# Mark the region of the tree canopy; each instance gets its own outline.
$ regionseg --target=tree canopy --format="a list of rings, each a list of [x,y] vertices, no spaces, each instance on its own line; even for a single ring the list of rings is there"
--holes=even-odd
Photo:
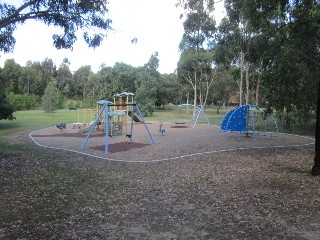
[[[23,24],[25,21],[33,19],[44,23],[49,26],[50,25],[61,28],[63,33],[53,35],[53,45],[58,49],[66,48],[67,49],[71,48],[77,39],[76,32],[80,29],[84,30],[83,35],[84,39],[90,48],[99,46],[102,40],[106,37],[107,31],[111,29],[111,20],[104,17],[108,11],[107,7],[108,1],[106,0],[42,0],[25,0],[20,6],[4,3],[0,3],[0,50],[4,52],[11,52],[14,48],[16,41],[13,34],[16,29],[18,24]]]
[[[107,35],[108,30],[111,30],[111,20],[106,17],[108,0],[103,0],[23,0],[20,6],[0,2],[0,51],[6,53],[13,51],[16,41],[13,34],[19,24],[23,24],[28,20],[34,20],[42,22],[49,26],[54,26],[58,28],[57,33],[52,36],[53,40],[53,45],[58,49],[71,49],[77,38],[76,33],[79,29],[83,31],[83,38],[89,47],[98,47]],[[19,75],[19,66],[14,64],[14,60],[6,62],[7,66],[2,74],[1,85],[5,85],[7,92],[11,92],[17,94],[21,92],[19,85],[24,85],[28,90],[28,94],[32,91],[40,91],[41,96],[52,79],[52,61],[46,61],[41,64],[40,72],[34,69],[32,72],[25,69],[20,82],[11,80],[16,78],[12,74]],[[5,90],[0,88],[0,119],[13,119],[12,114],[14,110],[11,105],[7,103]],[[46,81],[39,81],[39,76],[46,79]],[[15,70],[9,69],[9,65],[16,68]],[[63,84],[60,77],[58,83]],[[26,87],[23,83],[23,80],[27,82]],[[49,73],[46,69],[50,69]],[[67,87],[64,91],[68,91]]]

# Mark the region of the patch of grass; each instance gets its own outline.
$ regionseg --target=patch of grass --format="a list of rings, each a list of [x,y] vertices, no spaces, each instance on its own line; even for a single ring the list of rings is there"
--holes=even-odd
[[[36,110],[30,111],[19,111],[13,114],[17,118],[12,121],[4,120],[0,121],[0,130],[2,136],[6,135],[26,129],[38,129],[44,127],[53,126],[61,122],[68,123],[78,122],[78,112],[73,110],[63,110],[59,110],[53,113],[46,113],[43,111]],[[86,118],[90,122],[90,115],[87,115]],[[82,120],[83,122],[83,115]]]
[[[0,139],[0,152],[13,152],[22,151],[26,151],[30,150],[30,146],[26,144],[20,144],[14,143],[10,143]]]
[[[179,107],[175,106],[171,106],[170,108],[166,110],[162,110],[158,109],[154,112],[152,116],[146,118],[147,121],[171,122],[187,122],[187,123],[192,119],[193,109],[191,108],[187,109],[186,107],[180,109]],[[211,124],[218,125],[220,125],[221,121],[228,109],[226,109],[220,110],[219,114],[216,113],[216,108],[214,107],[205,107],[205,112]],[[202,123],[206,123],[206,120],[203,114],[199,115],[198,123],[200,124]]]

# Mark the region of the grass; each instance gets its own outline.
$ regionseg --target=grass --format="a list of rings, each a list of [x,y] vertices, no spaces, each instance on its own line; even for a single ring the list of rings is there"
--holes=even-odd
[[[12,121],[4,120],[0,121],[0,130],[2,136],[11,134],[27,128],[30,129],[38,129],[44,127],[52,126],[58,123],[64,122],[68,123],[77,122],[78,120],[78,112],[71,110],[59,110],[53,113],[46,113],[43,111],[36,110],[32,111],[19,111],[13,114],[17,118]],[[88,122],[90,117],[91,116],[87,116]]]
[[[59,110],[53,113],[46,113],[43,111],[38,110],[30,111],[19,111],[13,114],[16,118],[15,120],[11,121],[4,120],[0,121],[0,130],[2,136],[11,134],[27,128],[30,129],[38,129],[43,127],[54,126],[54,125],[62,122],[66,123],[81,122],[89,122],[92,120],[94,120],[95,112],[80,112],[78,117],[78,111],[72,110],[62,109],[64,110]],[[152,116],[144,118],[148,121],[172,122],[181,121],[189,121],[192,117],[192,112],[191,108],[188,114],[186,110],[180,111],[172,107],[168,110],[156,110]],[[225,111],[220,111],[219,115],[215,114],[215,110],[212,108],[208,108],[206,112],[211,123],[212,124],[219,124],[221,120],[224,115]],[[205,118],[201,115],[198,122],[201,123],[205,123]]]
[[[172,106],[169,109],[165,110],[156,110],[151,117],[146,117],[147,122],[148,121],[170,122],[189,122],[192,118],[193,109],[192,108],[186,109],[188,108],[179,109],[178,107]],[[211,107],[207,107],[205,110],[207,116],[211,124],[219,125],[223,117],[227,110],[220,110],[220,114],[216,114],[216,109]],[[198,123],[206,123],[206,120],[203,114],[199,115]]]

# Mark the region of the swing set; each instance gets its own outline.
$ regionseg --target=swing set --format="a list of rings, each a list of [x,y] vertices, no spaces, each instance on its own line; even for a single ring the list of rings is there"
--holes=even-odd
[[[106,132],[105,137],[105,157],[108,158],[108,151],[109,137],[111,137],[122,134],[122,126],[119,121],[120,118],[122,118],[128,114],[128,108],[132,112],[132,116],[136,116],[135,113],[136,111],[144,126],[151,140],[152,144],[155,144],[155,142],[150,131],[149,130],[145,122],[141,112],[137,104],[135,103],[115,103],[105,100],[99,100],[100,108],[98,115],[95,120],[91,126],[88,134],[82,144],[80,149],[84,148],[88,140],[94,129],[100,125],[102,129]],[[128,128],[129,124],[128,120],[126,123],[126,137],[129,138],[129,142],[133,142],[133,126],[134,118],[131,118],[130,127],[130,132]],[[114,120],[116,117],[117,121]]]
[[[178,125],[185,124],[189,125],[193,124],[193,128],[195,128],[195,127],[198,122],[199,118],[201,114],[205,117],[207,125],[210,125],[210,122],[205,112],[200,108],[194,105],[190,104],[181,104],[177,106],[179,107],[180,119],[182,116],[182,109],[186,110],[187,112],[191,111],[188,109],[192,109],[196,108],[196,114],[192,116],[191,120],[187,121],[189,122],[181,121],[177,121],[174,123]],[[184,118],[186,117],[182,117]],[[181,119],[183,120],[185,119]]]

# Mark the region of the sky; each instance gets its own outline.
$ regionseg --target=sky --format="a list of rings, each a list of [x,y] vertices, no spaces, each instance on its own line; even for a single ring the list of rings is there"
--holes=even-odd
[[[59,66],[65,57],[69,59],[71,71],[75,71],[82,66],[91,65],[91,69],[96,73],[102,64],[113,67],[116,62],[122,62],[130,65],[134,67],[143,66],[150,58],[153,53],[158,52],[159,64],[158,72],[163,73],[171,73],[175,70],[180,55],[178,49],[179,44],[183,34],[183,22],[179,17],[182,12],[175,7],[176,0],[109,0],[107,17],[112,20],[112,25],[113,30],[109,32],[107,37],[103,42],[101,46],[94,49],[88,47],[83,40],[81,33],[77,34],[78,39],[72,50],[58,50],[53,47],[52,35],[58,31],[53,27],[49,27],[43,23],[32,20],[26,21],[24,25],[19,25],[17,29],[14,33],[16,40],[16,44],[13,52],[8,54],[0,52],[0,66],[3,67],[5,60],[13,58],[20,66],[25,66],[27,61],[42,61],[46,58],[52,59],[55,64]],[[216,22],[223,16],[223,0],[216,4]],[[13,3],[18,3],[23,0],[8,0],[0,2]],[[136,37],[138,42],[132,45],[131,40]]]

